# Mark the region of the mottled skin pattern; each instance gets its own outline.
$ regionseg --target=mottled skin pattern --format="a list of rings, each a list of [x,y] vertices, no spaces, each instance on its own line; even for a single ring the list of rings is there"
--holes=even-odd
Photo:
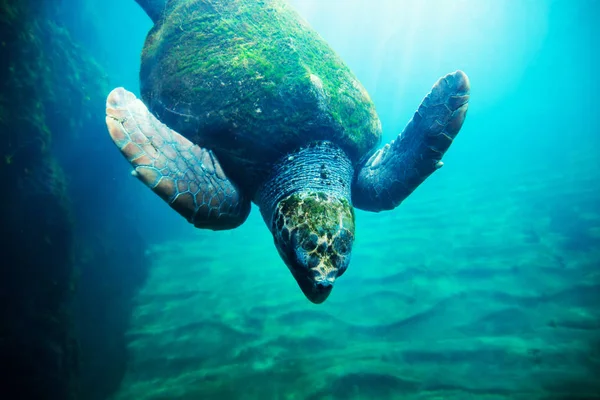
[[[380,137],[379,124],[371,103],[347,68],[341,76],[331,77],[326,70],[320,78],[302,67],[337,66],[342,62],[331,54],[322,40],[304,34],[301,27],[292,33],[304,40],[302,52],[293,52],[294,60],[288,75],[277,75],[285,60],[268,39],[259,44],[268,46],[258,59],[263,65],[277,66],[268,70],[272,74],[269,88],[278,88],[278,82],[289,82],[290,76],[298,80],[293,91],[312,99],[305,104],[286,96],[289,107],[272,109],[271,120],[265,120],[266,106],[280,104],[280,98],[262,90],[262,78],[250,79],[236,93],[261,93],[265,101],[257,113],[254,106],[226,130],[212,130],[208,136],[202,125],[186,125],[190,115],[170,120],[176,127],[186,129],[183,135],[169,128],[152,115],[145,104],[122,88],[115,89],[108,97],[106,122],[112,139],[134,169],[134,174],[179,213],[196,226],[215,230],[236,228],[248,217],[251,201],[258,205],[281,256],[308,299],[315,303],[322,303],[329,294],[335,279],[344,273],[348,265],[355,235],[353,207],[376,212],[395,208],[432,173],[443,165],[441,160],[463,124],[469,101],[469,80],[461,70],[440,78],[403,131],[395,140],[373,153],[374,140]],[[282,0],[258,2],[199,0],[138,0],[156,23],[152,46],[171,46],[175,43],[186,44],[171,25],[168,40],[155,35],[170,22],[170,11],[185,19],[188,9],[194,11],[192,21],[183,21],[195,26],[201,21],[207,6],[217,10],[224,5],[237,11],[231,15],[253,17],[241,12],[241,6],[257,9],[269,21],[272,12],[298,22]],[[249,104],[241,97],[226,99],[210,90],[195,92],[193,86],[178,86],[178,80],[160,68],[156,72],[174,85],[171,95],[213,107],[192,118],[194,124],[208,113],[224,119],[239,118],[238,108],[248,108]],[[185,50],[189,62],[200,60],[192,70],[186,68],[172,71],[185,79],[204,74],[201,47]],[[249,63],[240,74],[224,57],[219,63],[210,62],[212,73],[255,76]],[[351,87],[357,92],[353,104],[346,95],[336,98],[340,103],[325,101]],[[277,32],[277,25],[267,25],[271,37],[285,36],[292,31]],[[171,52],[161,53],[154,48],[152,57],[174,59]],[[220,13],[209,14],[214,27],[221,26]],[[245,42],[244,51],[254,52],[253,42]],[[233,42],[228,41],[229,50],[238,51]],[[204,104],[209,93],[215,101]],[[232,34],[226,25],[222,33]],[[253,29],[262,29],[260,25],[253,25]]]
[[[274,213],[271,230],[273,233],[276,246],[281,256],[298,282],[303,292],[315,303],[319,303],[325,300],[331,291],[335,279],[343,274],[349,264],[355,229],[353,206],[346,200],[335,197],[322,192],[312,193],[301,192],[289,196],[279,201]]]

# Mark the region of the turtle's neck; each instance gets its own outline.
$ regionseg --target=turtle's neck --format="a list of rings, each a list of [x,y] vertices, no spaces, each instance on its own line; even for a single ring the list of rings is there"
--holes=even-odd
[[[271,230],[273,214],[277,205],[282,199],[294,194],[303,192],[308,193],[320,193],[346,200],[351,204],[350,196],[351,184],[354,171],[351,161],[344,151],[330,141],[320,141],[310,143],[287,155],[275,164],[268,178],[261,186],[257,192],[254,201],[259,207],[264,220]]]

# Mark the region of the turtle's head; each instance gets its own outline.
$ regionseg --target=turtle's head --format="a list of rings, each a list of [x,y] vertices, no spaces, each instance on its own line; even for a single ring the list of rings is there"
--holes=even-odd
[[[322,303],[331,292],[335,279],[344,273],[349,263],[354,237],[354,210],[348,201],[322,192],[299,192],[283,199],[277,204],[271,228],[277,249],[305,295],[312,303]]]
[[[279,253],[308,299],[314,303],[322,303],[330,295],[335,280],[344,273],[349,264],[354,238],[354,210],[350,200],[350,190],[354,169],[351,161],[345,152],[331,141],[319,141],[310,143],[285,156],[273,166],[273,171],[259,190],[255,201],[259,206],[264,219],[272,234]]]

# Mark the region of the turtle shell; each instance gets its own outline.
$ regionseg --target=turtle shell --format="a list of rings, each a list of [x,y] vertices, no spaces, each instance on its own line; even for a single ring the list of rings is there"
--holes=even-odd
[[[164,16],[149,33],[143,50],[140,76],[142,98],[151,110],[161,121],[199,145],[214,151],[230,178],[243,187],[254,190],[274,162],[292,150],[314,140],[330,140],[345,150],[353,162],[357,162],[380,142],[381,125],[369,95],[350,70],[327,44],[288,4],[281,0],[176,0],[169,2]]]

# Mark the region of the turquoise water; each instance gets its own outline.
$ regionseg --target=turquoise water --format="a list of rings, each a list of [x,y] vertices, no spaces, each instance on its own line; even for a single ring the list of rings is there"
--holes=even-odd
[[[136,210],[140,235],[148,238],[149,275],[137,294],[126,335],[128,358],[125,373],[113,396],[117,399],[600,399],[600,271],[600,173],[596,165],[600,138],[597,127],[600,55],[599,3],[594,1],[332,1],[296,1],[291,3],[344,59],[372,96],[383,125],[384,143],[397,137],[437,78],[460,68],[469,75],[472,89],[470,107],[463,129],[444,159],[444,165],[395,210],[379,214],[357,211],[357,233],[351,264],[324,305],[314,305],[306,300],[277,253],[256,207],[242,228],[219,233],[195,230],[140,184],[131,179],[132,191],[124,206]],[[109,84],[139,92],[139,54],[151,22],[134,1],[87,2],[78,15],[64,17],[74,33],[107,70]],[[130,169],[113,148],[105,154],[123,167],[116,180],[126,179]],[[107,133],[95,140],[109,141]]]

